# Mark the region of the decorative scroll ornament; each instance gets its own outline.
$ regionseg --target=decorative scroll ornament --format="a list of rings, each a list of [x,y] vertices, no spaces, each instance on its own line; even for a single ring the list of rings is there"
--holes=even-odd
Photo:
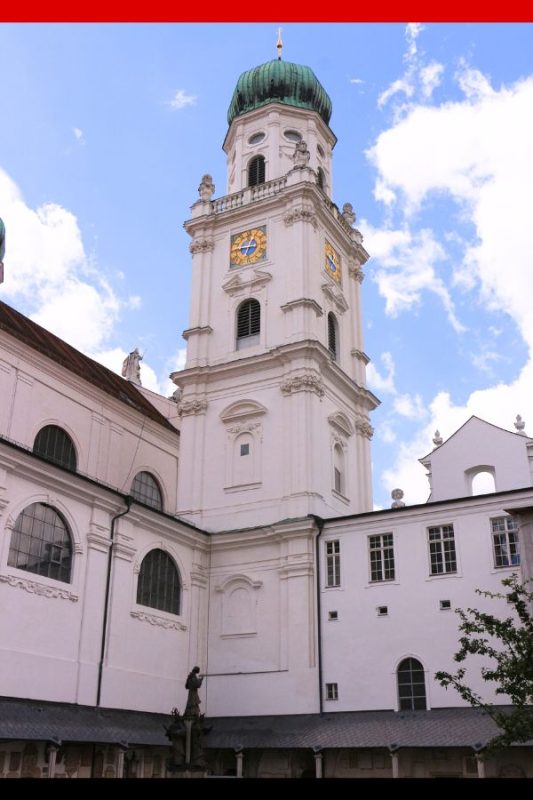
[[[205,413],[208,405],[206,398],[197,399],[191,399],[178,403],[178,412],[180,416],[195,415]]]
[[[374,429],[368,421],[364,420],[357,420],[355,424],[356,430],[362,435],[368,439],[372,439],[374,431]]]
[[[48,598],[69,600],[77,603],[79,599],[77,595],[67,590],[57,588],[48,586],[29,580],[9,575],[0,575],[0,582],[6,583],[10,586],[20,588],[32,594]]]
[[[198,253],[208,252],[213,250],[215,246],[214,240],[210,239],[202,238],[204,239],[197,239],[190,243],[189,247],[189,251],[194,255]]]
[[[317,226],[317,219],[313,208],[301,207],[297,207],[289,211],[284,215],[283,219],[286,225],[290,226],[299,221],[310,223],[316,230]]]
[[[289,395],[293,393],[304,391],[315,393],[318,397],[323,397],[325,393],[324,385],[320,376],[313,374],[303,374],[286,378],[282,383],[280,388],[284,395]]]
[[[183,631],[187,631],[187,626],[178,621],[171,620],[155,615],[144,613],[146,612],[131,611],[130,615],[140,621],[149,623],[149,624],[167,629],[171,629]]]

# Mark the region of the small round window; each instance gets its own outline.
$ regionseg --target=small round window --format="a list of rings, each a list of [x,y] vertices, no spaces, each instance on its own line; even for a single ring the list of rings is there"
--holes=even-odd
[[[317,146],[317,151],[318,155],[322,158],[324,158],[325,154],[323,149],[319,143]]]
[[[291,129],[289,129],[284,131],[284,137],[288,140],[292,142],[298,142],[302,140],[302,136],[298,131]]]
[[[260,143],[264,140],[266,136],[264,132],[260,132],[253,134],[248,140],[248,144],[252,146]]]

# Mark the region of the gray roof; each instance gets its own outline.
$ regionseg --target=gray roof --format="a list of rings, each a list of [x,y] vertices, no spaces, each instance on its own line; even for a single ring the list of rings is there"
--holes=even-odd
[[[362,711],[296,715],[211,718],[205,720],[212,726],[206,740],[207,748],[243,748],[247,749],[284,748],[376,748],[393,746],[404,747],[471,747],[483,745],[496,735],[498,730],[491,718],[481,710],[466,707],[407,712],[381,711]],[[132,745],[169,746],[164,730],[171,720],[170,715],[118,709],[106,709],[70,704],[11,698],[0,698],[0,740],[64,741],[110,743]]]

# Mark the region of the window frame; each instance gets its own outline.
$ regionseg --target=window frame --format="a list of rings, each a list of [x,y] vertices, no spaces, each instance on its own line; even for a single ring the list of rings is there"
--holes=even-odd
[[[136,473],[131,482],[130,487],[130,494],[135,501],[155,510],[160,511],[164,511],[164,501],[162,488],[160,482],[154,474],[148,470],[142,469]],[[152,502],[149,493],[141,491],[135,488],[135,482],[142,483],[144,479],[140,476],[149,476],[151,483],[145,481],[144,486],[150,485],[151,489],[157,491],[158,502]]]
[[[183,601],[183,583],[177,562],[168,551],[160,547],[152,547],[144,555],[139,566],[135,595],[135,601],[137,606],[143,609],[149,608],[154,611],[175,616],[181,616]],[[166,593],[169,587],[168,578],[168,569],[172,567],[175,586],[170,589],[170,597],[152,599],[152,593],[159,592]],[[155,560],[157,553],[160,562],[156,566],[158,573],[155,577],[151,575],[146,578],[143,573],[144,568],[152,567],[151,562]],[[158,584],[154,589],[153,585],[145,587],[144,582],[153,582],[157,580]],[[161,574],[161,564],[166,564],[166,575]],[[149,598],[143,597],[143,592],[148,592]]]
[[[69,433],[62,427],[55,424],[48,424],[41,427],[34,438],[32,452],[47,461],[75,473],[77,471],[78,461],[76,448],[73,440]],[[57,454],[58,449],[61,452]]]
[[[392,582],[396,580],[396,570],[394,550],[394,536],[393,532],[378,534],[368,534],[369,582],[376,583]],[[372,545],[372,540],[379,540],[379,547],[373,547]],[[390,537],[390,544],[385,542],[385,537]],[[380,571],[381,577],[373,576]],[[392,556],[387,555],[388,551],[392,552]],[[373,559],[373,554],[380,556]],[[392,571],[392,574],[387,575],[387,573]],[[389,565],[392,561],[392,567]]]
[[[7,566],[29,575],[33,575],[65,584],[72,585],[74,572],[74,541],[71,529],[64,516],[57,508],[47,503],[37,501],[24,507],[18,515],[11,531],[7,560]],[[41,558],[34,569],[23,566],[21,557],[41,556],[41,550],[49,545],[49,552],[47,559]],[[61,541],[56,541],[56,530],[63,530]],[[26,512],[37,508],[45,510],[39,514]],[[27,547],[27,551],[22,548],[23,542]],[[37,527],[39,535],[33,535]],[[60,577],[62,572],[65,577]]]
[[[429,571],[430,577],[438,577],[458,574],[458,563],[457,550],[455,540],[455,532],[453,523],[446,523],[446,524],[430,526],[426,529],[427,536],[429,563]],[[439,532],[439,538],[431,538],[432,534]],[[444,568],[437,569],[439,564]]]
[[[398,711],[416,711],[428,710],[428,704],[426,680],[426,671],[421,661],[412,656],[407,656],[400,661],[396,669],[396,680]],[[401,696],[400,686],[410,687],[411,691],[409,695]],[[400,672],[409,675],[409,680],[400,683]],[[415,694],[415,687],[423,686],[423,694]],[[414,674],[422,675],[422,679],[414,680]],[[401,669],[403,665],[409,663],[409,668]],[[423,697],[423,708],[420,703],[416,703]],[[413,668],[413,663],[419,666]],[[420,704],[420,707],[415,707]]]
[[[340,549],[340,539],[334,539],[324,542],[325,570],[325,588],[339,588],[341,585],[341,572]]]
[[[261,328],[261,304],[255,297],[251,297],[240,302],[236,309],[235,328],[235,346],[237,350],[243,349],[260,344]],[[246,334],[239,331],[246,329]],[[247,319],[243,318],[246,311]]]
[[[509,515],[503,515],[490,519],[491,527],[491,535],[493,566],[494,570],[507,569],[512,569],[520,566],[521,560],[520,546],[519,527],[515,519]],[[503,530],[495,530],[495,523],[503,523]],[[499,559],[507,558],[508,563],[497,563]],[[497,537],[503,537],[503,542],[496,542]],[[498,553],[496,548],[499,548],[502,552]],[[512,536],[515,541],[510,541]]]
[[[266,183],[266,157],[262,154],[257,154],[251,158],[247,165],[247,187],[252,188]],[[254,169],[254,174],[251,173]]]

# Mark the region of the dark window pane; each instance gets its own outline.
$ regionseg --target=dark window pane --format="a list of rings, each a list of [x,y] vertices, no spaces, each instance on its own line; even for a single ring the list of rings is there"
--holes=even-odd
[[[173,561],[168,554],[159,549],[154,549],[147,554],[142,563],[139,575],[137,594],[137,603],[143,605],[175,614],[180,614],[180,592],[181,588],[178,571]]]
[[[265,160],[263,156],[257,156],[250,161],[248,168],[248,186],[254,186],[265,183]]]
[[[162,510],[162,495],[159,485],[154,477],[149,472],[139,472],[134,479],[130,490],[131,494],[136,500],[158,510]]]
[[[328,315],[328,348],[333,358],[336,359],[337,357],[337,328],[335,316],[330,312]]]
[[[53,425],[43,427],[36,436],[33,448],[33,452],[57,464],[75,472],[77,466],[76,453],[72,440],[68,434],[60,427]]]
[[[65,522],[58,512],[44,504],[36,503],[27,507],[17,518],[11,538],[8,559],[8,565],[36,574],[70,583],[72,547],[71,537]],[[50,542],[52,536],[55,543]]]

